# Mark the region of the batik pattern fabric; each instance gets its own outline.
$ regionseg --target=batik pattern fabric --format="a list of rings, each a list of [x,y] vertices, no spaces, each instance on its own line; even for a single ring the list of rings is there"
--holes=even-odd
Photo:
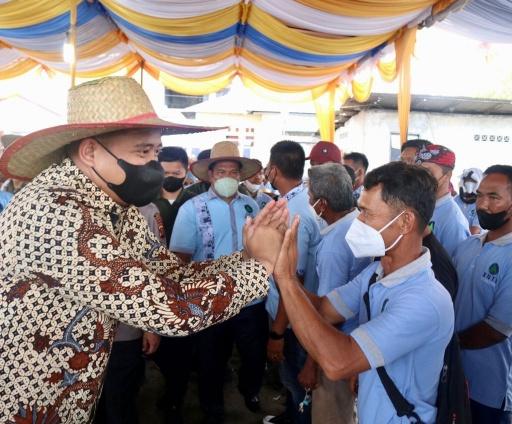
[[[236,315],[248,302],[266,295],[268,287],[266,270],[255,260],[244,261],[240,252],[211,262],[197,262],[186,265],[161,245],[149,231],[145,220],[135,207],[121,207],[90,181],[68,158],[61,163],[48,168],[17,194],[9,206],[0,217],[0,388],[0,422],[49,424],[66,423],[86,423],[90,421],[95,401],[99,395],[115,328],[118,321],[149,331],[170,336],[184,336]]]

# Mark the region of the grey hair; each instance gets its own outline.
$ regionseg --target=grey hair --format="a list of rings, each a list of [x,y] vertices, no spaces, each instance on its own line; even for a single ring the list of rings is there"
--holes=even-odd
[[[329,207],[335,212],[339,212],[351,209],[354,205],[352,182],[350,177],[343,165],[336,163],[328,163],[311,167],[308,171],[309,179],[309,189],[315,200],[321,198],[325,199]]]

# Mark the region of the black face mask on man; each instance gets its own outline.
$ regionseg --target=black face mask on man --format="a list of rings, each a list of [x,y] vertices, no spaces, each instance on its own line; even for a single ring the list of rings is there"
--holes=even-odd
[[[173,193],[179,191],[183,186],[183,182],[184,184],[185,177],[181,178],[170,176],[164,178],[163,184],[163,188],[165,191]]]
[[[484,229],[489,230],[496,230],[500,228],[507,223],[511,218],[506,216],[510,208],[507,210],[492,214],[486,212],[482,210],[477,210],[477,214],[480,226]]]
[[[116,159],[119,167],[125,172],[126,176],[125,180],[120,184],[114,184],[106,180],[98,173],[94,167],[92,169],[107,185],[116,194],[126,203],[132,205],[139,207],[144,206],[155,200],[159,196],[164,178],[164,171],[160,163],[155,160],[150,161],[143,165],[134,165],[119,158],[114,154],[100,142],[96,140],[106,151]]]

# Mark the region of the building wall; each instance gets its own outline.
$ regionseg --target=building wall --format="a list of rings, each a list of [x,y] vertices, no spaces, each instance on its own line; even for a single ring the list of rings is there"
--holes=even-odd
[[[471,115],[412,112],[410,118],[409,134],[419,136],[435,143],[444,145],[454,151],[457,157],[454,177],[458,176],[464,168],[473,167],[485,168],[496,163],[512,164],[512,117],[502,116]],[[396,140],[398,148],[398,118],[396,112],[390,111],[369,110],[360,113],[349,120],[344,127],[339,128],[336,133],[336,142],[345,152],[360,151],[367,155],[372,168],[385,164],[390,160],[391,144],[392,139]],[[495,141],[490,141],[493,136]],[[453,183],[457,182],[455,177]]]

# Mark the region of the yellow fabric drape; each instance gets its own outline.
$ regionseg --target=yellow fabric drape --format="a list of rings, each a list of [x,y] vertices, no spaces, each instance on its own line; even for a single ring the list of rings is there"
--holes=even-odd
[[[309,7],[337,15],[359,17],[397,16],[416,11],[419,11],[430,6],[436,2],[436,0],[344,0],[296,0],[296,1]]]
[[[400,139],[402,144],[407,141],[411,99],[411,77],[410,73],[411,63],[411,59],[414,49],[416,38],[417,27],[406,29],[400,38],[396,40],[395,44],[396,48],[397,66],[399,74],[399,91],[397,100],[400,134]]]
[[[29,71],[38,65],[38,63],[30,59],[22,59],[6,67],[0,69],[0,80],[13,78],[21,75]]]
[[[373,77],[371,77],[366,81],[362,82],[354,79],[352,81],[352,91],[354,99],[359,102],[363,102],[367,101],[370,96],[372,91],[373,81]]]
[[[158,75],[157,78],[168,88],[181,93],[191,95],[202,95],[216,92],[228,86],[232,79],[236,73],[235,67],[232,67],[220,74],[205,78],[193,79],[186,79],[177,77],[161,71],[157,70],[146,62],[145,65],[145,69],[153,76]]]
[[[235,54],[235,47],[215,55],[210,56],[206,56],[199,58],[189,58],[169,56],[165,54],[160,53],[150,49],[143,45],[134,41],[133,39],[128,42],[137,49],[146,53],[157,59],[171,64],[185,66],[198,66],[211,64],[219,62]]]
[[[191,36],[217,32],[234,25],[238,23],[240,17],[241,9],[239,4],[208,14],[188,18],[172,19],[155,17],[142,14],[120,5],[112,0],[101,0],[101,3],[110,10],[124,19],[142,28],[161,34],[180,36]]]
[[[386,62],[380,61],[377,63],[377,67],[379,71],[381,78],[387,82],[391,82],[395,80],[397,76],[397,67],[396,60],[391,60],[393,61]]]
[[[327,35],[322,36],[318,34],[289,27],[280,21],[253,4],[249,17],[248,23],[257,30],[273,40],[290,48],[307,53],[321,55],[339,55],[359,53],[376,47],[392,38],[396,31],[393,31],[382,34],[369,36],[351,36],[335,37]]]
[[[69,3],[61,0],[18,0],[0,4],[0,28],[7,29],[18,28],[38,24],[47,21],[69,11]]]
[[[127,67],[127,72],[135,67],[137,69],[139,65],[139,59],[137,55],[133,53],[129,53],[120,59],[116,62],[110,65],[100,68],[92,70],[80,71],[78,68],[75,75],[80,78],[99,78],[111,75],[120,71]]]
[[[254,81],[249,77],[240,74],[240,77],[245,87],[246,87],[255,93],[269,100],[280,103],[298,103],[309,102],[313,99],[323,94],[327,88],[327,84],[324,85],[315,89],[314,95],[311,90],[307,90],[294,92],[279,92],[263,87],[259,83]]]
[[[332,83],[322,95],[315,97],[315,90],[312,90],[312,94],[314,102],[317,120],[319,128],[320,136],[323,141],[327,141],[334,142],[335,126],[335,102],[336,84]]]
[[[261,67],[296,76],[303,77],[319,77],[331,75],[338,75],[350,67],[352,63],[343,64],[343,65],[317,67],[294,65],[277,61],[277,60],[268,58],[262,55],[253,53],[243,48],[240,55],[251,62]]]
[[[112,31],[107,33],[99,39],[93,40],[86,44],[79,46],[75,49],[75,55],[77,58],[84,59],[97,56],[115,47],[120,41],[120,39],[117,31]],[[38,59],[51,62],[62,62],[62,51],[50,52],[30,50],[16,47],[13,47],[17,50],[32,58]]]

